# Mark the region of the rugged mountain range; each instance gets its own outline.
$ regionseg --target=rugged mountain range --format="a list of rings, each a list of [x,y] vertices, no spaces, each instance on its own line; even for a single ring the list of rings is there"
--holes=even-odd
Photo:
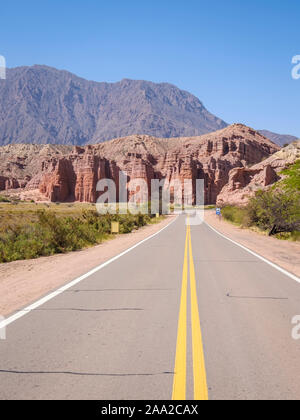
[[[291,143],[297,141],[298,138],[294,136],[289,135],[279,134],[274,133],[267,130],[259,130],[260,133],[264,136],[268,138],[272,141],[278,145],[282,147],[286,146],[286,145]]]
[[[207,111],[203,104],[194,96],[167,83],[158,84],[150,82],[125,79],[116,83],[99,83],[85,80],[67,72],[44,66],[8,68],[6,80],[0,80],[0,146],[15,143],[51,144],[81,145],[97,143],[115,138],[136,134],[144,134],[160,137],[195,136],[225,128],[227,124]]]
[[[97,143],[120,137],[137,134],[164,137],[197,136],[225,128],[227,124],[207,111],[201,101],[191,94],[167,83],[156,83],[125,79],[116,83],[101,83],[85,80],[68,72],[45,66],[36,65],[31,67],[21,67],[7,70],[7,80],[0,80],[0,145],[20,143],[45,144],[82,145]],[[279,135],[263,129],[262,134],[281,146],[296,139],[292,136]]]
[[[100,144],[81,147],[43,145],[11,145],[0,147],[0,190],[8,190],[12,193],[16,192],[21,197],[55,201],[70,201],[95,202],[97,198],[96,185],[99,180],[105,178],[113,179],[118,184],[120,171],[126,171],[130,180],[141,178],[146,181],[150,190],[152,179],[182,180],[187,179],[205,179],[205,200],[207,204],[215,203],[221,191],[228,182],[230,169],[239,168],[245,168],[260,162],[279,150],[277,146],[259,133],[250,128],[240,124],[235,124],[221,130],[198,137],[172,138],[159,138],[135,135],[110,141]]]

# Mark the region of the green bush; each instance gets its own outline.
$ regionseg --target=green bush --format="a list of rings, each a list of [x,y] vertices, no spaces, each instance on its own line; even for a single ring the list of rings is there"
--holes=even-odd
[[[76,217],[57,216],[56,213],[48,210],[39,210],[33,214],[33,221],[26,224],[2,226],[0,232],[0,263],[18,260],[35,258],[39,256],[45,256],[77,250],[99,243],[110,234],[112,221],[119,221],[120,225],[120,233],[129,233],[138,228],[145,225],[151,221],[150,216],[141,214],[135,215],[100,215],[95,211],[83,211]]]
[[[294,241],[300,240],[300,159],[297,162],[281,172],[285,178],[273,185],[273,187],[266,191],[260,190],[256,194],[249,202],[245,208],[240,208],[232,206],[227,206],[222,209],[223,217],[227,220],[238,225],[250,226],[254,226],[260,229],[268,232],[270,236],[275,235],[281,239],[290,239]]]
[[[286,176],[285,177],[285,178],[281,183],[284,187],[285,190],[296,192],[300,192],[300,160],[298,160],[292,165],[288,168],[282,171],[281,174]]]
[[[233,206],[226,206],[222,208],[222,215],[224,218],[226,220],[237,225],[241,225],[245,226],[249,224],[248,217],[248,215],[246,209]]]
[[[282,239],[290,238],[295,241],[299,238],[300,224],[300,159],[280,173],[284,175],[284,179],[278,182],[270,189],[266,191],[258,191],[247,207],[250,223],[257,226],[262,229],[268,230],[270,235],[276,235]]]
[[[271,190],[267,191],[258,191],[253,199],[250,200],[247,210],[250,222],[251,225],[255,225],[264,230],[268,230],[270,235],[274,235],[280,233],[298,231],[300,230],[300,194],[291,191],[277,190]]]

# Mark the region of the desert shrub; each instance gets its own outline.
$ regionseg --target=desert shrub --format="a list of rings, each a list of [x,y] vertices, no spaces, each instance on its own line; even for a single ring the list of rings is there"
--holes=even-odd
[[[247,207],[248,216],[251,224],[259,227],[264,230],[268,230],[270,235],[273,235],[286,232],[289,233],[300,230],[300,194],[291,191],[277,190],[271,190],[267,191],[258,191],[253,199],[251,199]]]
[[[7,198],[3,196],[0,196],[0,203],[10,203],[10,200]]]
[[[290,236],[291,237],[287,238],[293,241],[300,241],[300,231],[294,231],[292,232],[291,232]]]
[[[276,183],[269,189],[265,191],[261,190],[256,192],[255,197],[253,197],[245,208],[240,208],[232,206],[227,206],[223,208],[222,213],[225,219],[235,224],[247,226],[254,226],[269,233],[269,235],[275,235],[281,239],[300,240],[300,159],[297,162],[281,172],[284,177],[284,179]]]
[[[76,213],[76,216],[58,216],[55,212],[45,209],[41,210],[30,212],[30,221],[25,223],[13,221],[7,212],[5,222],[1,220],[0,239],[0,263],[23,259],[29,259],[41,256],[47,256],[55,254],[78,250],[84,247],[94,245],[101,242],[104,238],[110,235],[112,221],[119,221],[120,225],[120,233],[128,233],[150,222],[150,216],[141,214],[135,215],[128,214],[122,215],[99,215],[95,210],[86,210]]]
[[[222,208],[222,215],[224,219],[232,223],[245,226],[249,224],[247,209],[228,205]]]
[[[289,191],[300,192],[300,160],[297,160],[295,163],[288,168],[282,171],[281,174],[285,176],[284,180],[280,182],[282,183],[284,189]]]
[[[284,175],[284,179],[275,184],[272,188],[266,191],[258,191],[253,199],[251,199],[247,208],[250,223],[257,226],[262,229],[268,230],[270,235],[277,235],[279,238],[297,240],[299,239],[300,223],[300,159],[280,173]]]

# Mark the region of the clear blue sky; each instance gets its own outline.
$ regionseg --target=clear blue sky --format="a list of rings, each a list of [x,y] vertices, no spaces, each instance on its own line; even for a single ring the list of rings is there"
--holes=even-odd
[[[159,0],[84,0],[23,0],[2,2],[0,8],[0,54],[6,57],[8,67],[37,64],[43,64],[70,71],[87,79],[99,81],[116,81],[127,78],[169,82],[198,96],[209,110],[229,123],[241,122],[256,128],[265,128],[272,131],[300,136],[300,80],[292,80],[291,73],[293,56],[300,54],[300,0]]]

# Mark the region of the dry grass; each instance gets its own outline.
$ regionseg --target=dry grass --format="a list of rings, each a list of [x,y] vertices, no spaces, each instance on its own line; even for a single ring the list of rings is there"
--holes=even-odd
[[[111,222],[119,221],[120,233],[129,233],[147,224],[158,222],[162,219],[140,214],[136,215],[126,214],[122,215],[116,214],[99,215],[94,204],[69,203],[59,204],[40,204],[20,202],[16,203],[0,203],[0,262],[8,262],[23,259],[29,259],[77,250],[98,244],[107,239],[111,236]]]
[[[23,225],[29,223],[38,221],[37,212],[40,210],[45,210],[54,212],[57,217],[78,217],[84,211],[95,210],[95,204],[79,203],[64,203],[58,204],[52,203],[38,204],[26,202],[18,202],[14,204],[10,203],[0,203],[0,231],[8,226]]]

